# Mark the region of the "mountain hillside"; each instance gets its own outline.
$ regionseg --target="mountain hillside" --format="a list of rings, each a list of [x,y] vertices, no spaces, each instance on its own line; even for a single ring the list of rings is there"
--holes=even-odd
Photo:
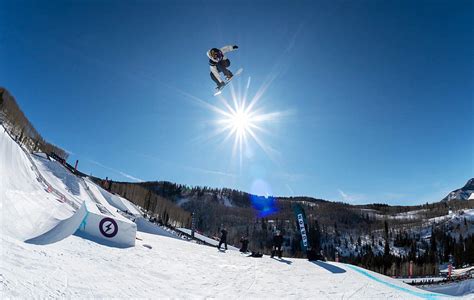
[[[194,222],[196,230],[208,236],[218,237],[220,228],[227,227],[229,244],[238,245],[242,236],[247,236],[250,241],[250,248],[269,254],[272,247],[272,237],[275,230],[281,230],[284,236],[284,254],[293,257],[305,257],[300,247],[300,236],[291,205],[297,203],[303,206],[306,213],[310,245],[313,249],[322,250],[326,258],[335,259],[337,254],[341,261],[354,263],[384,274],[394,276],[408,276],[408,265],[411,259],[415,261],[414,273],[421,276],[438,274],[438,264],[446,262],[452,253],[456,264],[474,263],[474,256],[468,253],[474,252],[474,220],[470,216],[470,209],[474,209],[474,200],[452,200],[413,206],[391,206],[383,204],[355,205],[305,197],[263,197],[229,189],[214,189],[206,187],[191,187],[168,182],[123,183],[110,181],[104,184],[110,191],[124,196],[128,194],[127,189],[134,186],[145,188],[151,192],[174,203],[194,215]],[[149,211],[161,224],[167,224],[166,215]],[[140,205],[145,208],[149,205],[146,200]]]
[[[354,266],[341,263],[316,261],[294,258],[272,259],[267,256],[260,258],[253,258],[234,250],[222,251],[171,235],[150,222],[143,231],[144,221],[138,209],[124,199],[100,189],[87,179],[85,185],[78,184],[82,179],[72,174],[58,161],[43,157],[33,158],[4,131],[0,131],[0,171],[2,178],[0,189],[1,202],[0,235],[1,254],[0,275],[0,294],[2,298],[168,298],[281,298],[304,299],[314,298],[405,299],[441,299],[443,295],[421,290],[394,279]],[[136,241],[133,246],[124,248],[102,243],[78,233],[82,226],[90,226],[90,215],[85,214],[75,234],[43,244],[26,243],[25,240],[56,228],[79,213],[76,203],[93,202],[109,213],[118,213],[137,222]],[[102,220],[111,220],[110,214]]]
[[[465,186],[459,189],[453,191],[448,194],[442,201],[461,200],[465,200],[472,199],[474,198],[473,193],[474,195],[474,178],[471,178],[465,185]]]

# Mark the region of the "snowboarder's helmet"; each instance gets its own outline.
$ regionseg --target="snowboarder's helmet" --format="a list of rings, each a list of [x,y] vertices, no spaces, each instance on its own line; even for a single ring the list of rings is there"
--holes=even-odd
[[[211,57],[219,61],[223,58],[223,54],[222,51],[216,48],[212,48],[210,51],[210,53]]]

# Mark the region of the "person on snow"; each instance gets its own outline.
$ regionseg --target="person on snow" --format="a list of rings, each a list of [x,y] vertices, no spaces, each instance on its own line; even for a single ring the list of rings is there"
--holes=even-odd
[[[218,247],[219,251],[220,249],[222,244],[224,243],[225,247],[225,250],[227,250],[227,231],[225,227],[221,230],[221,236],[220,241]]]
[[[283,243],[283,236],[281,236],[281,234],[279,230],[277,230],[273,238],[273,249],[271,253],[271,258],[273,258],[277,253],[279,258],[282,258],[282,252],[281,248]]]
[[[248,251],[248,249],[249,241],[247,237],[248,236],[242,236],[240,240],[240,241],[242,245],[240,250],[239,251],[243,253],[249,252]]]
[[[221,89],[227,83],[221,78],[220,73],[224,73],[227,80],[230,80],[233,76],[232,72],[227,69],[230,65],[230,61],[224,54],[238,49],[238,45],[230,45],[219,48],[213,48],[206,52],[209,59],[209,63],[211,72],[210,75],[212,79],[217,85],[217,89]]]
[[[309,261],[315,261],[319,260],[322,261],[326,261],[326,257],[325,257],[322,249],[318,252],[317,250],[312,248],[309,246],[308,245],[307,252],[307,257]]]
[[[263,254],[259,251],[252,251],[250,255],[246,256],[249,257],[259,258],[263,257]]]

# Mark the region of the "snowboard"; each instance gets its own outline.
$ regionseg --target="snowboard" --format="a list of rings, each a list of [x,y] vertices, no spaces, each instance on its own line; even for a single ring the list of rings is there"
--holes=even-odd
[[[216,96],[222,93],[222,91],[227,84],[231,81],[237,76],[242,73],[243,69],[244,68],[241,68],[237,70],[230,79],[226,80],[225,81],[223,86],[219,88],[216,88],[216,93],[215,91],[214,96]]]

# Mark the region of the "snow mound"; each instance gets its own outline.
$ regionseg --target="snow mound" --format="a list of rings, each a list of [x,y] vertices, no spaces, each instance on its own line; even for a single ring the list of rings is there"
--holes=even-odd
[[[44,228],[52,228],[60,221],[69,217],[73,214],[74,209],[64,203],[54,195],[47,191],[47,186],[42,183],[33,171],[34,167],[29,160],[26,153],[13,140],[5,130],[0,130],[0,233],[21,240],[27,239],[37,235]]]
[[[37,156],[33,157],[25,151],[4,131],[0,135],[0,172],[1,176],[0,187],[0,208],[2,214],[0,220],[0,233],[19,240],[25,240],[29,243],[43,245],[58,242],[74,233],[102,244],[117,247],[127,247],[134,246],[136,234],[136,224],[116,213],[116,209],[109,205],[95,186],[88,186],[84,184],[82,179],[71,173],[56,161]],[[103,206],[108,204],[109,210]],[[77,203],[82,203],[80,209]]]
[[[96,185],[97,188],[108,203],[112,206],[122,211],[130,214],[134,216],[140,216],[141,214],[139,208],[132,203],[126,199],[115,194],[113,194],[100,187],[101,186]]]
[[[142,217],[137,217],[135,221],[135,222],[137,226],[137,231],[138,231],[151,234],[159,235],[173,238],[180,239],[176,234],[167,230],[162,227],[152,223]]]

